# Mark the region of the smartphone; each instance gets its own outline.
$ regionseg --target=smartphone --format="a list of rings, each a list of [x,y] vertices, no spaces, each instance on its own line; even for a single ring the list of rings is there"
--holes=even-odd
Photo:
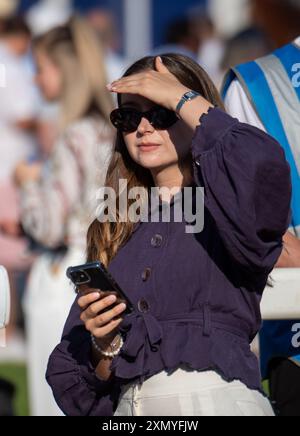
[[[134,310],[133,305],[129,299],[102,263],[98,262],[84,264],[83,265],[67,268],[67,277],[71,280],[78,290],[84,290],[89,288],[98,289],[109,294],[113,294],[117,296],[117,301],[115,306],[124,302],[127,306],[126,310],[123,313],[123,315],[130,315]],[[106,311],[112,309],[109,306]]]

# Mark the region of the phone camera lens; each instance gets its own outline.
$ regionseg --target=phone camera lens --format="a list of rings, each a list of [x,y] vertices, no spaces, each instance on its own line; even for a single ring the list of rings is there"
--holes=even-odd
[[[74,276],[77,285],[85,284],[89,283],[90,279],[88,275],[85,271],[80,271],[75,274],[75,278]]]

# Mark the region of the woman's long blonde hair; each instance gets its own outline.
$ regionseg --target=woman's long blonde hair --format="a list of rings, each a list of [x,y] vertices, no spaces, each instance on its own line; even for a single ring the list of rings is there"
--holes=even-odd
[[[97,35],[86,21],[80,18],[74,17],[65,25],[57,27],[43,35],[38,37],[34,41],[34,49],[43,51],[59,69],[61,71],[63,79],[63,93],[61,97],[61,104],[62,112],[60,126],[62,130],[71,123],[87,115],[92,111],[97,112],[106,120],[109,121],[109,115],[113,107],[113,102],[110,94],[106,88],[108,82],[104,58],[104,50],[100,41]]]
[[[88,261],[100,261],[107,267],[123,244],[127,242],[133,233],[135,224],[129,221],[125,222],[108,222],[102,223],[96,219],[92,224],[89,229],[87,237],[87,253]],[[119,180],[123,179],[127,180],[128,193],[131,188],[142,187],[149,190],[154,184],[151,172],[135,163],[128,153],[122,134],[118,132],[115,143],[115,148],[111,162],[108,170],[106,182],[106,187],[112,188],[117,195],[117,219],[119,214]],[[200,93],[205,98],[214,105],[223,108],[223,104],[220,96],[215,86],[205,71],[195,62],[191,59],[185,56],[174,54],[167,54],[161,56],[164,63],[183,85]],[[146,70],[155,69],[155,57],[147,57],[140,60],[128,69],[124,76],[129,76]],[[134,200],[128,200],[127,207],[129,209]],[[121,100],[119,95],[118,99],[120,106]]]

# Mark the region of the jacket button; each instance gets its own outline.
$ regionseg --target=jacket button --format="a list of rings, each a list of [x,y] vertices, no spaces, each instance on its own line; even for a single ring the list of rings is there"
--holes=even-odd
[[[152,270],[150,269],[152,268],[147,268],[143,271],[142,275],[142,279],[144,282],[148,281],[149,277],[150,278]]]
[[[149,309],[149,305],[148,303],[145,299],[141,299],[138,303],[138,308],[139,312],[144,313],[144,314],[148,313],[150,308]]]
[[[157,248],[161,247],[163,241],[163,237],[159,234],[155,235],[151,240],[151,246]]]

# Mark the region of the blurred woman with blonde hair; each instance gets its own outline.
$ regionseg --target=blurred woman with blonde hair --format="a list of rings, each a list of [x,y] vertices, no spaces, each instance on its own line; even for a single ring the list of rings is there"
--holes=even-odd
[[[106,88],[107,81],[102,48],[97,37],[85,21],[73,17],[66,25],[58,27],[37,38],[34,43],[34,50],[37,66],[37,82],[46,100],[50,102],[58,101],[61,108],[59,126],[60,133],[50,159],[42,165],[38,163],[30,164],[20,163],[16,170],[15,177],[21,189],[22,195],[22,222],[25,232],[41,247],[41,252],[31,272],[25,304],[29,350],[29,372],[33,415],[53,415],[58,413],[44,379],[48,357],[61,335],[64,321],[74,299],[74,290],[65,278],[65,269],[71,264],[83,261],[85,257],[85,237],[87,229],[93,217],[93,204],[96,198],[96,190],[104,183],[111,154],[111,129],[108,123],[109,115],[113,105],[112,99]]]

